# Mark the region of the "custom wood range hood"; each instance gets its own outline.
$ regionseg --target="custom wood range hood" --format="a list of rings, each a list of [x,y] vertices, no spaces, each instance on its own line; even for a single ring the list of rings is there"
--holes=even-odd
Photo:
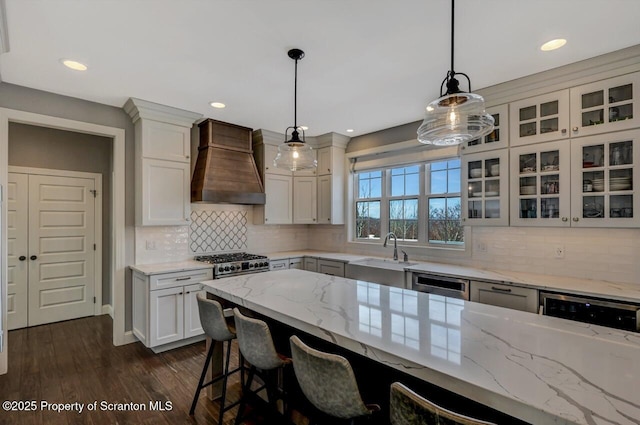
[[[191,184],[191,202],[246,204],[265,204],[264,188],[258,172],[252,152],[252,129],[210,119],[208,119],[199,124],[200,132],[200,141],[197,160]]]

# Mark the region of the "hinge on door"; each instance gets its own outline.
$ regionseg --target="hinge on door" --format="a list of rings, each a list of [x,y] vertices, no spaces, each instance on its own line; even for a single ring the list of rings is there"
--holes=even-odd
[[[98,197],[97,196],[97,190],[88,190],[93,194],[94,198]]]
[[[96,248],[96,244],[93,244],[93,249],[95,252]]]
[[[94,305],[96,302],[96,298],[94,295],[93,300]]]

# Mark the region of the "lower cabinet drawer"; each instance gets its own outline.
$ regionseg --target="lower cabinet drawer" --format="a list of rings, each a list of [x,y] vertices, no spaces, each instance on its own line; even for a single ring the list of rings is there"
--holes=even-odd
[[[271,260],[269,264],[270,267],[269,270],[279,270],[288,269],[289,267],[289,260],[287,259],[284,259],[280,260]]]
[[[205,269],[184,271],[151,275],[149,279],[150,290],[154,290],[199,283],[203,281],[213,279],[213,268]]]
[[[328,260],[318,259],[317,266],[317,271],[324,274],[333,275],[343,277],[345,276],[345,267],[343,262],[335,261]]]
[[[470,300],[476,302],[529,312],[537,313],[538,309],[538,289],[526,288],[508,285],[476,281],[471,281],[470,288]]]

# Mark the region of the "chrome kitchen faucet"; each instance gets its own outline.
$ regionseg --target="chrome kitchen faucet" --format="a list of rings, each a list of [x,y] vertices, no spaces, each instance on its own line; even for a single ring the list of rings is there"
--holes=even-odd
[[[383,248],[387,246],[388,239],[389,237],[393,237],[394,243],[394,247],[393,260],[397,261],[398,259],[397,246],[397,239],[396,235],[392,232],[389,232],[385,237],[383,245]]]

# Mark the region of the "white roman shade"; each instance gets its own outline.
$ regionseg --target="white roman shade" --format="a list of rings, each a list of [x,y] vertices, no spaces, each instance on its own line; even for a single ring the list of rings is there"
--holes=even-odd
[[[414,140],[406,142],[402,142],[370,149],[351,152],[347,154],[350,164],[350,170],[352,173],[374,169],[387,168],[393,166],[398,166],[436,161],[459,156],[459,146],[439,147],[434,147],[426,150],[424,145],[420,145]]]

